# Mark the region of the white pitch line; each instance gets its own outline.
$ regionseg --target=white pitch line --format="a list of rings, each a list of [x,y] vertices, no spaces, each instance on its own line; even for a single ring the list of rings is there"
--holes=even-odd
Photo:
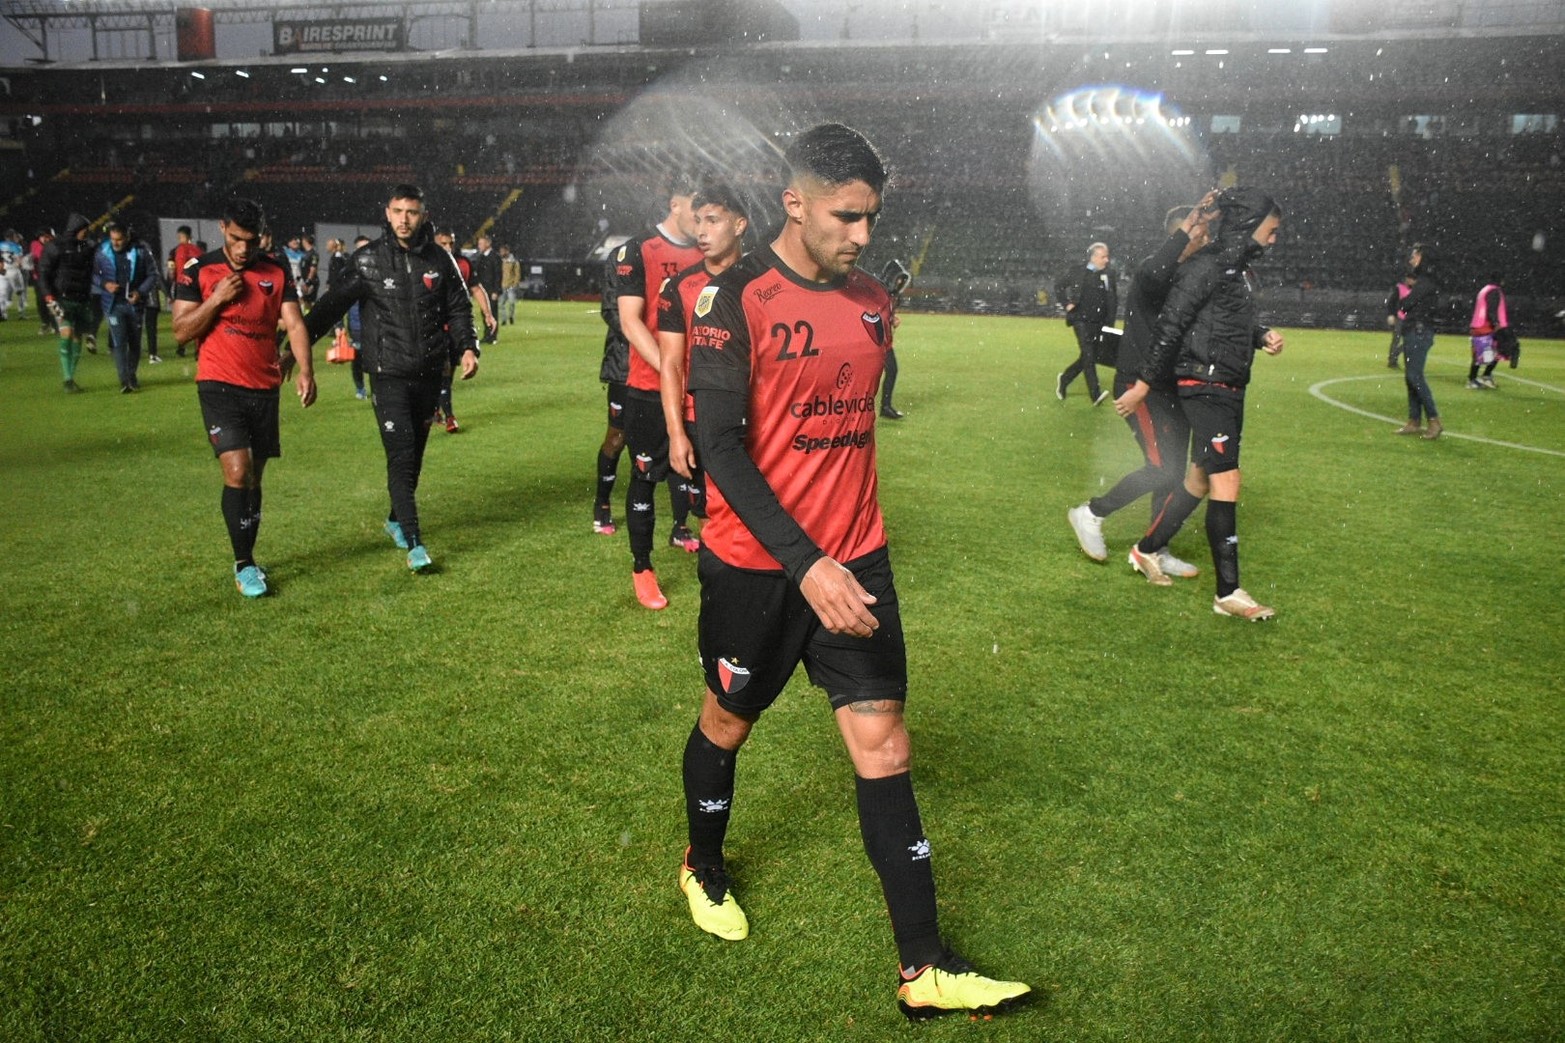
[[[1392,424],[1398,424],[1402,422],[1399,418],[1387,416],[1359,408],[1329,397],[1322,389],[1336,384],[1357,381],[1385,381],[1387,377],[1380,375],[1334,378],[1316,383],[1308,389],[1311,395],[1332,406],[1368,418]],[[1461,439],[1513,449],[1565,458],[1565,451],[1561,451],[1455,432],[1447,428],[1442,431],[1442,437]],[[1531,381],[1521,381],[1540,387],[1565,394],[1561,389]],[[1522,378],[1507,377],[1508,381]]]

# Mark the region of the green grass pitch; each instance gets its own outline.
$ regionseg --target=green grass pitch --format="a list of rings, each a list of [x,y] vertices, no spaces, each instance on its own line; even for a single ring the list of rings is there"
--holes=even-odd
[[[412,576],[383,533],[385,471],[369,408],[317,345],[322,401],[306,412],[284,394],[284,456],[269,467],[260,548],[277,593],[252,603],[236,593],[188,359],[142,367],[143,393],[119,396],[106,352],[82,362],[83,395],[62,395],[54,345],[29,318],[0,325],[0,677],[0,1039],[13,1041],[886,1040],[908,1031],[894,1007],[895,948],[854,817],[850,769],[821,695],[797,678],[743,753],[729,853],[753,936],[724,944],[694,929],[674,883],[684,832],[678,761],[699,701],[694,560],[661,544],[656,560],[671,607],[654,615],[634,602],[625,537],[590,534],[591,465],[603,428],[599,322],[590,304],[528,304],[456,399],[463,433],[434,432],[420,498],[436,575]],[[1465,390],[1465,338],[1439,337],[1429,371],[1449,435],[1433,444],[1390,434],[1406,413],[1401,376],[1384,368],[1385,334],[1290,330],[1283,356],[1259,359],[1249,401],[1239,522],[1244,586],[1280,615],[1264,626],[1215,617],[1200,511],[1173,545],[1203,576],[1152,589],[1122,559],[1148,517],[1140,503],[1110,520],[1107,566],[1078,552],[1063,514],[1139,461],[1121,420],[1051,388],[1072,350],[1058,320],[907,315],[899,333],[901,423],[879,425],[881,486],[911,649],[914,767],[950,942],[986,971],[1033,982],[1045,1001],[982,1026],[942,1021],[918,1032],[996,1040],[1560,1040],[1565,1029],[1565,618],[1555,560],[1565,508],[1565,348],[1533,341],[1496,391]]]

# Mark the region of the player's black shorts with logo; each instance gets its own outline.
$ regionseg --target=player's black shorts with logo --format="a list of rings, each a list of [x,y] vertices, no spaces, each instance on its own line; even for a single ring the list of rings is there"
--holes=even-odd
[[[627,444],[633,455],[632,465],[635,469],[636,477],[656,483],[665,480],[669,473],[669,438],[660,396],[656,393],[627,387],[624,414],[624,428]]]
[[[766,709],[778,696],[802,659],[810,682],[826,691],[834,709],[857,702],[886,699],[905,700],[907,688],[906,649],[888,550],[883,547],[845,565],[877,602],[867,607],[880,623],[870,638],[833,634],[825,628],[796,585],[784,573],[760,572],[734,568],[703,547],[697,569],[701,585],[699,644],[707,684],[725,710],[751,718]]]
[[[607,422],[609,427],[623,432],[625,426],[624,413],[625,408],[627,387],[624,383],[610,382],[607,385]]]
[[[1191,461],[1209,475],[1238,469],[1244,408],[1244,394],[1241,389],[1206,383],[1187,384],[1182,382],[1179,387],[1180,404],[1191,428]]]
[[[280,457],[279,411],[279,393],[277,389],[261,390],[218,381],[198,381],[197,387],[204,423],[215,455],[238,449],[250,449],[253,459],[262,460]]]

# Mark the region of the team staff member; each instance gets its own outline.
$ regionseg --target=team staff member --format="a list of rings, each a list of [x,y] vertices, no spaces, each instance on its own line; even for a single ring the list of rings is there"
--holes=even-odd
[[[691,201],[696,223],[696,242],[704,260],[679,273],[663,287],[658,306],[658,338],[660,349],[660,393],[669,441],[669,466],[685,480],[693,510],[704,514],[704,479],[694,447],[694,404],[687,390],[689,348],[687,336],[696,309],[710,308],[710,295],[702,305],[703,292],[712,280],[739,260],[749,220],[743,202],[728,184],[714,181],[702,184]],[[696,540],[687,527],[676,528],[670,538],[672,545]]]
[[[1057,376],[1056,397],[1063,401],[1069,386],[1078,374],[1084,376],[1092,404],[1099,405],[1107,396],[1101,389],[1096,368],[1104,343],[1103,327],[1113,323],[1117,314],[1117,274],[1109,267],[1110,251],[1106,244],[1098,242],[1090,245],[1085,268],[1077,271],[1067,284],[1066,321],[1074,331],[1079,347],[1079,358]]]
[[[933,872],[909,773],[910,743],[903,716],[907,679],[902,629],[878,502],[874,442],[876,393],[891,342],[889,297],[879,281],[855,268],[878,215],[887,174],[878,153],[856,130],[830,123],[799,134],[786,154],[792,177],[782,196],[785,224],[769,248],[750,254],[714,281],[708,306],[697,304],[691,331],[690,387],[695,397],[699,454],[709,473],[710,514],[701,560],[700,648],[707,680],[703,706],[687,743],[683,768],[690,844],[678,878],[697,926],[724,939],[746,938],[749,923],[734,897],[722,854],[733,797],[736,753],[802,659],[813,682],[827,691],[853,764],[862,837],[888,906],[900,960],[899,1006],[911,1017],[1005,1008],[1029,995],[1028,985],[987,979],[946,948],[938,930]]]
[[[106,237],[94,254],[93,289],[110,328],[111,350],[121,384],[122,393],[132,393],[140,389],[137,371],[141,355],[142,334],[147,302],[156,286],[157,268],[150,251],[138,241],[133,241],[125,226],[112,222],[106,226]]]
[[[392,507],[384,528],[398,548],[407,548],[407,566],[416,573],[431,568],[433,561],[423,543],[416,502],[416,491],[443,375],[454,364],[466,380],[477,374],[479,352],[467,289],[451,255],[434,241],[420,188],[404,183],[393,188],[385,212],[385,233],[354,253],[341,285],[333,285],[308,314],[307,323],[311,343],[331,330],[356,302],[361,307],[361,344],[366,370],[373,375],[372,400],[387,462],[387,484]]]
[[[1394,432],[1399,435],[1418,435],[1429,440],[1438,439],[1443,431],[1443,424],[1425,374],[1426,363],[1434,342],[1434,329],[1439,310],[1440,288],[1437,279],[1438,265],[1430,250],[1422,244],[1414,244],[1410,254],[1409,292],[1402,302],[1402,344],[1405,361],[1404,378],[1407,391],[1408,422]]]
[[[624,433],[633,461],[627,492],[627,523],[633,563],[633,587],[639,603],[650,609],[663,609],[667,604],[652,566],[655,519],[654,496],[656,485],[669,477],[668,432],[664,420],[660,388],[660,351],[655,330],[659,295],[665,282],[703,257],[694,242],[695,224],[691,206],[692,188],[680,183],[670,192],[668,213],[653,230],[622,245],[616,253],[613,273],[618,322],[630,349],[625,401]],[[671,544],[694,553],[700,544],[688,531],[689,499],[681,484],[668,483],[674,525]],[[678,539],[682,528],[686,538]]]
[[[1171,382],[1150,389],[1146,399],[1125,418],[1144,455],[1144,466],[1120,479],[1107,493],[1069,510],[1067,516],[1083,552],[1098,562],[1108,560],[1101,524],[1107,517],[1146,494],[1151,493],[1153,526],[1159,513],[1183,481],[1188,452],[1189,426],[1179,405],[1176,387]],[[1139,379],[1155,321],[1161,309],[1177,266],[1206,245],[1214,191],[1197,206],[1172,208],[1164,220],[1167,239],[1161,248],[1142,262],[1128,291],[1125,329],[1118,355],[1114,392],[1116,400]],[[1165,546],[1156,553],[1165,575],[1193,578],[1199,570],[1177,558]]]
[[[224,239],[222,248],[188,261],[176,276],[171,314],[175,340],[198,343],[197,386],[204,422],[224,476],[221,508],[233,550],[235,585],[245,597],[258,597],[268,592],[267,576],[252,557],[262,517],[262,478],[267,460],[280,455],[279,390],[283,377],[275,345],[279,321],[283,322],[295,365],[295,386],[302,405],[308,408],[316,398],[310,343],[290,272],[258,253],[257,243],[266,219],[260,205],[248,200],[233,200],[226,208],[220,225]]]
[[[1233,187],[1216,197],[1221,220],[1216,242],[1178,268],[1157,322],[1141,379],[1115,402],[1116,411],[1127,417],[1145,400],[1151,387],[1173,376],[1192,437],[1192,466],[1183,485],[1150,531],[1130,552],[1131,565],[1158,586],[1171,583],[1155,556],[1209,491],[1206,530],[1216,575],[1215,613],[1255,621],[1273,618],[1275,610],[1259,604],[1240,586],[1236,508],[1240,487],[1240,455],[1245,393],[1256,348],[1275,355],[1283,349],[1283,336],[1258,324],[1249,263],[1275,242],[1282,211],[1269,196],[1253,188]]]
[[[72,213],[68,218],[63,237],[49,239],[41,252],[38,268],[38,288],[42,306],[53,318],[59,339],[59,355],[65,391],[72,394],[81,390],[73,378],[83,349],[84,336],[94,323],[91,300],[94,247],[88,240],[89,221],[80,214]]]

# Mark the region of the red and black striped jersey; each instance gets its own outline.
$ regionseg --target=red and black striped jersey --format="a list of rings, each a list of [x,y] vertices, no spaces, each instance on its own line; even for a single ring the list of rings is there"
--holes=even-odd
[[[245,286],[239,297],[222,308],[213,327],[201,338],[196,381],[217,381],[255,389],[276,389],[282,381],[276,338],[283,304],[297,302],[296,288],[287,270],[265,255],[258,255],[241,272]],[[207,298],[212,287],[233,271],[224,252],[220,248],[189,261],[177,274],[172,299],[200,304]]]
[[[654,335],[658,329],[656,311],[661,290],[665,283],[685,268],[703,259],[699,249],[692,244],[680,244],[668,238],[657,228],[644,235],[629,240],[616,251],[613,264],[616,298],[638,297],[643,300],[642,320]],[[659,374],[632,347],[630,351],[630,369],[627,383],[629,387],[654,393],[659,390]]]
[[[892,348],[890,299],[882,283],[858,269],[830,283],[810,283],[795,275],[769,247],[748,255],[697,293],[687,336],[690,347],[689,387],[693,391],[727,391],[747,396],[745,448],[781,505],[823,552],[839,561],[852,561],[885,545],[885,531],[878,502],[875,443],[876,397],[887,353]],[[702,530],[702,542],[730,566],[774,571],[781,567],[738,517],[715,481],[708,489],[709,520]]]

